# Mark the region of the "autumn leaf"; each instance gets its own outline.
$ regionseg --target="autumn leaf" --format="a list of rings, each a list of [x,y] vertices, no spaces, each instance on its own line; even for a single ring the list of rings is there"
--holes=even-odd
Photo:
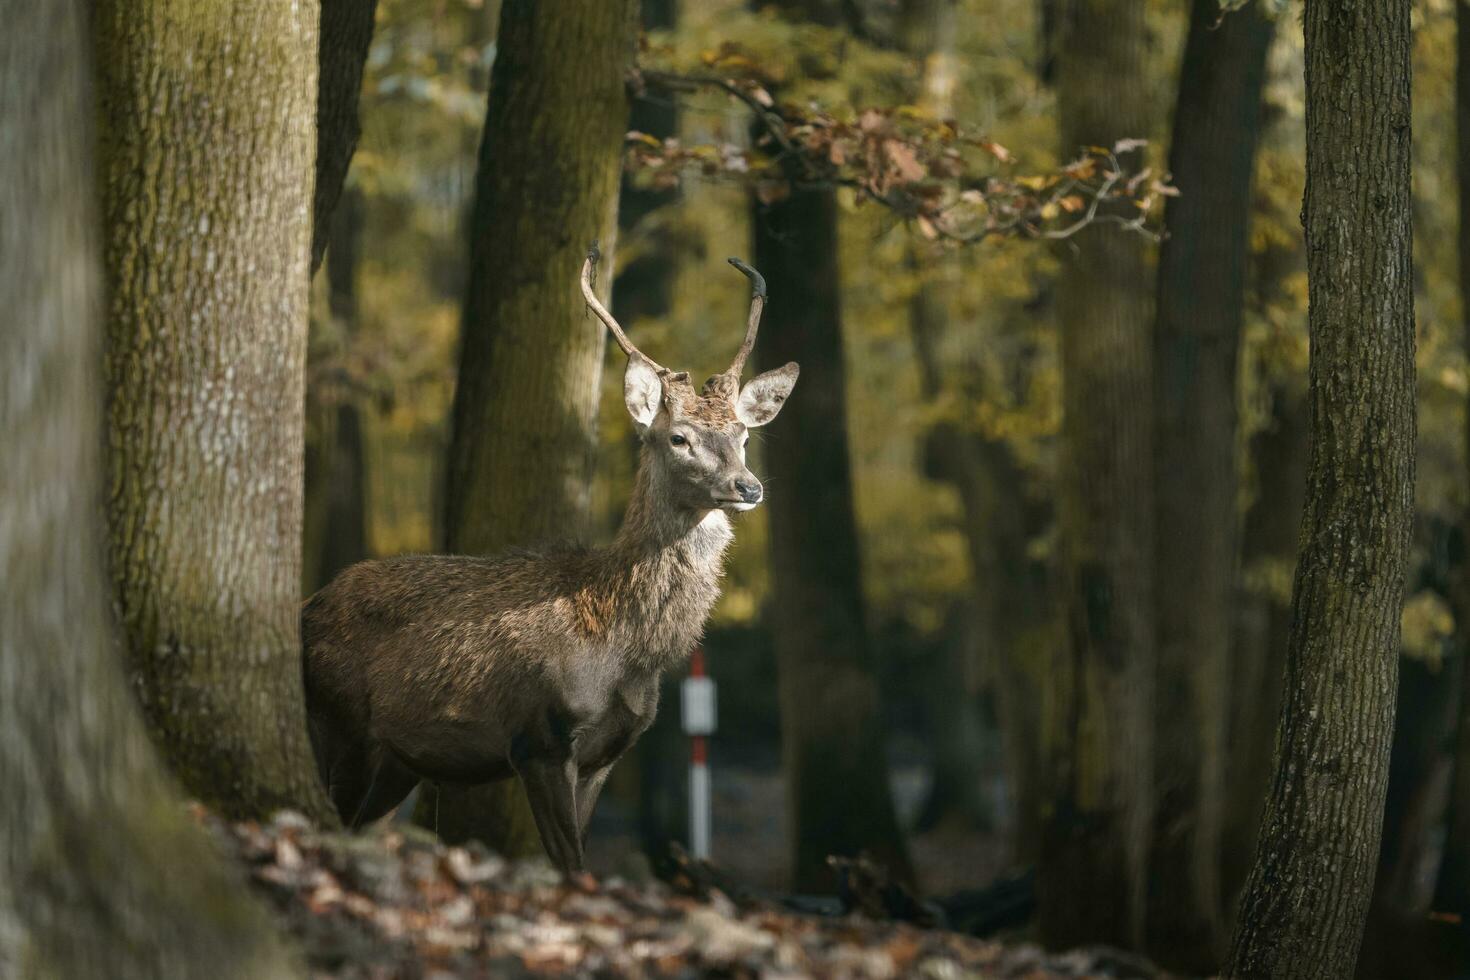
[[[1085,207],[1085,201],[1080,195],[1066,195],[1056,202],[1062,210],[1068,213],[1075,213],[1081,210]]]
[[[988,153],[1001,163],[1008,163],[1012,161],[1013,157],[1009,150],[1001,144],[988,140],[980,140],[977,144],[981,149]]]
[[[910,183],[922,180],[926,175],[926,170],[919,161],[913,148],[897,140],[884,140],[883,147],[885,157],[902,182]]]

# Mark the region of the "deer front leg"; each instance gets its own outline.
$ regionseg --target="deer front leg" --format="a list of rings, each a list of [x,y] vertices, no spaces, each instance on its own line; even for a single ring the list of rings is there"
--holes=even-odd
[[[577,789],[577,766],[573,757],[562,760],[526,759],[517,766],[517,772],[525,787],[532,814],[544,846],[553,863],[566,874],[581,871],[583,867],[583,848],[578,826]]]

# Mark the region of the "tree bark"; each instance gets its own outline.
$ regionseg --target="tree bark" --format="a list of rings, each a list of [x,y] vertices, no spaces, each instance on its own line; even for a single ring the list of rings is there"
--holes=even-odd
[[[634,53],[638,0],[585,0],[553,5],[527,0],[505,0],[478,172],[458,386],[455,398],[446,492],[446,547],[452,553],[486,554],[548,538],[576,538],[589,530],[590,484],[597,448],[596,422],[605,329],[586,312],[575,281],[589,241],[599,239],[610,254],[615,226],[621,147],[629,109],[623,80]],[[518,781],[486,787],[450,788],[423,794],[418,818],[450,841],[472,836],[507,854],[540,854],[542,849]]]
[[[1437,910],[1460,915],[1464,922],[1470,922],[1470,562],[1462,562],[1456,597],[1457,637],[1461,659],[1459,724],[1454,749],[1455,762],[1446,825],[1445,847],[1434,892],[1434,906]],[[1457,183],[1460,189],[1458,244],[1459,279],[1467,349],[1470,349],[1470,13],[1463,3],[1456,3],[1456,87],[1455,94]],[[1464,539],[1470,547],[1470,509],[1463,517]],[[1465,444],[1470,452],[1470,425],[1466,428]]]
[[[1064,388],[1061,506],[1065,598],[1071,637],[1069,652],[1055,657],[1046,706],[1048,767],[1038,886],[1041,935],[1052,947],[1104,942],[1136,949],[1142,942],[1152,789],[1152,694],[1155,670],[1153,563],[1152,301],[1145,239],[1102,224],[1082,231],[1063,260],[1057,289]],[[1145,69],[1146,5],[1140,0],[1074,0],[1059,40],[1057,89],[1064,153],[1151,134]]]
[[[1194,0],[1178,87],[1169,168],[1182,195],[1167,202],[1166,239],[1160,250],[1154,346],[1155,530],[1155,620],[1158,666],[1154,721],[1156,798],[1149,868],[1148,950],[1161,965],[1192,974],[1217,971],[1225,940],[1220,882],[1231,644],[1237,565],[1236,389],[1239,342],[1243,318],[1251,190],[1266,56],[1275,25],[1256,2],[1223,17],[1218,0]]]
[[[331,237],[332,215],[341,195],[350,163],[360,137],[359,104],[366,59],[373,34],[377,0],[320,0],[320,26],[318,51],[317,147],[315,188],[313,198],[313,227],[310,270],[314,274],[322,262]]]
[[[768,482],[779,490],[770,496],[771,610],[776,646],[784,768],[789,806],[795,889],[829,891],[832,877],[825,858],[867,851],[900,880],[912,879],[905,843],[897,823],[888,780],[881,701],[864,605],[848,446],[835,195],[829,190],[802,190],[771,206],[754,205],[754,266],[765,275],[771,298],[755,353],[764,369],[795,360],[803,372],[800,386],[765,443]]]
[[[125,980],[178,976],[287,977],[304,973],[286,954],[267,921],[187,816],[148,744],[118,663],[103,562],[101,434],[101,284],[90,131],[95,112],[87,79],[90,49],[82,3],[0,0],[0,172],[0,215],[0,302],[8,321],[0,336],[0,573],[0,865],[0,975],[12,978],[107,977]]]
[[[1225,973],[1228,977],[1351,977],[1373,885],[1393,728],[1401,608],[1413,512],[1416,439],[1410,177],[1410,4],[1405,0],[1363,5],[1330,0],[1308,0],[1305,14],[1307,185],[1303,212],[1307,249],[1312,349],[1309,390],[1311,444],[1275,777]]]
[[[222,8],[180,0],[121,3],[103,0],[96,13],[106,264],[110,288],[107,348],[110,558],[133,680],[155,739],[188,791],[232,816],[259,816],[289,806],[329,823],[333,812],[316,776],[305,728],[298,633],[302,493],[303,398],[317,5],[281,0]]]

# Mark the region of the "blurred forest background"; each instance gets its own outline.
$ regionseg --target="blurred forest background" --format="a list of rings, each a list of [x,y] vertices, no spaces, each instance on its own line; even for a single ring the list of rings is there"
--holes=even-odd
[[[835,256],[810,255],[813,276],[835,258],[845,393],[837,419],[849,443],[855,543],[832,550],[861,559],[859,621],[831,632],[878,681],[882,757],[918,880],[929,891],[949,891],[1033,866],[1039,841],[1038,789],[1064,612],[1061,331],[1087,331],[1111,300],[1065,299],[1075,244],[999,240],[955,247],[898,213],[838,189]],[[1126,29],[1138,31],[1128,78],[1088,82],[1137,107],[1123,136],[1150,140],[1148,165],[1168,170],[1171,129],[1196,124],[1185,194],[1205,200],[1170,230],[1187,266],[1171,298],[1154,247],[1141,248],[1130,302],[1189,320],[1173,337],[1135,325],[1156,356],[1200,358],[1195,384],[1218,401],[1160,447],[1178,453],[1159,475],[1157,506],[1205,514],[1161,527],[1153,576],[1161,644],[1207,671],[1200,688],[1177,659],[1157,697],[1203,701],[1204,722],[1158,711],[1154,750],[1164,757],[1179,739],[1212,756],[1203,779],[1209,803],[1223,915],[1249,867],[1277,721],[1306,459],[1307,281],[1300,222],[1304,169],[1303,38],[1298,10],[1253,5],[1224,17],[1197,3],[1192,16],[1224,28],[1186,51],[1188,4],[1150,2]],[[476,162],[500,12],[494,0],[381,0],[362,93],[363,134],[312,298],[305,592],[357,557],[437,548],[469,238],[496,231],[471,225]],[[1454,4],[1427,0],[1414,6],[1414,219],[1419,426],[1417,511],[1403,626],[1399,723],[1378,888],[1385,905],[1411,918],[1429,907],[1442,848],[1464,657],[1454,590],[1463,561],[1466,372],[1456,245]],[[961,122],[1009,151],[1010,174],[1050,174],[1074,157],[1059,128],[1054,17],[1050,0],[885,0],[863,4],[809,4],[816,17],[720,0],[644,0],[642,65],[760,77],[785,100],[811,99],[853,119],[865,105]],[[750,255],[752,190],[723,166],[672,175],[644,166],[623,175],[612,308],[640,346],[676,367],[713,368],[737,327],[746,284],[723,265],[726,254]],[[800,849],[784,840],[790,805],[778,779],[782,723],[777,687],[782,595],[772,591],[769,507],[743,517],[706,648],[720,688],[722,733],[714,739],[715,860],[766,885],[790,884]],[[684,836],[684,747],[670,687],[657,728],[615,775],[594,833],[594,861],[619,868],[620,851]],[[629,142],[747,147],[751,111],[723,92],[649,89],[634,105]],[[606,540],[619,521],[635,458],[613,350],[604,370],[588,538]],[[826,472],[763,469],[765,442],[798,438],[781,424],[756,436],[755,465],[774,498],[824,499]],[[764,344],[781,326],[779,309],[798,300],[774,282]],[[1094,365],[1125,385],[1148,381],[1136,362]],[[1206,552],[1203,570],[1169,554],[1168,544]],[[1135,519],[1126,500],[1112,502],[1117,521]],[[817,888],[824,871],[807,869],[796,880]],[[821,399],[805,374],[797,399]]]
[[[602,241],[602,291],[636,345],[675,370],[712,371],[733,351],[750,294],[725,257],[747,258],[771,287],[754,367],[800,361],[802,379],[778,420],[751,441],[766,503],[741,517],[704,651],[721,693],[713,746],[714,862],[731,880],[786,894],[849,891],[870,871],[942,902],[956,929],[1019,929],[1057,950],[1106,943],[1186,974],[1299,977],[1465,976],[1470,968],[1470,481],[1466,301],[1470,285],[1470,37],[1463,4],[1181,0],[263,0],[224,11],[174,0],[42,6],[1,0],[0,301],[21,328],[0,333],[0,735],[0,973],[34,947],[56,975],[93,975],[129,950],[116,975],[169,975],[233,950],[242,975],[280,975],[280,950],[257,914],[229,897],[195,915],[223,874],[178,814],[143,731],[185,793],[229,819],[261,819],[285,807],[337,828],[306,740],[298,603],[356,560],[415,552],[489,553],[550,538],[608,541],[626,508],[638,443],[620,395],[623,361],[576,290],[587,243]],[[679,873],[689,751],[669,676],[658,721],[613,774],[592,828],[593,871]],[[398,818],[520,857],[542,848],[513,781],[488,789],[423,786]],[[76,759],[67,779],[45,778],[52,758]],[[124,699],[120,661],[143,711]]]

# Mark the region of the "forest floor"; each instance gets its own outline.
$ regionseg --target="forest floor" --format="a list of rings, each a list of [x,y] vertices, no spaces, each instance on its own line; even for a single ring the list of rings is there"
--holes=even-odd
[[[269,823],[227,823],[199,811],[200,818],[244,867],[251,883],[302,947],[314,977],[446,980],[450,978],[558,976],[590,977],[933,978],[1010,978],[1159,977],[1150,968],[1102,950],[1050,955],[1029,944],[1008,944],[858,915],[828,916],[791,912],[769,901],[743,900],[739,905],[717,889],[691,887],[686,894],[658,881],[582,875],[566,879],[542,861],[507,862],[474,845],[467,848],[443,846],[425,831],[399,825],[362,835],[316,832],[303,818],[285,812]]]

